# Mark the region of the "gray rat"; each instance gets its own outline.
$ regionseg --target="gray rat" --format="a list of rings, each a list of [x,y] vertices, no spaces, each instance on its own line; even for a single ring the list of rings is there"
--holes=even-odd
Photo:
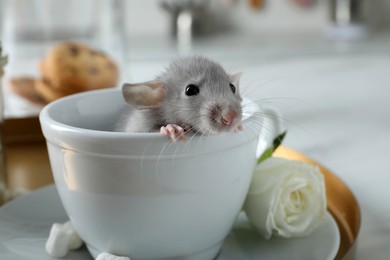
[[[192,56],[177,59],[171,62],[166,71],[151,81],[134,84],[125,83],[122,88],[123,97],[130,107],[121,116],[115,127],[115,131],[128,132],[160,132],[168,136],[174,141],[177,137],[184,141],[185,138],[184,132],[191,130],[203,134],[212,134],[231,131],[242,131],[241,120],[242,116],[241,97],[239,93],[239,79],[241,74],[228,75],[220,64],[201,56]]]

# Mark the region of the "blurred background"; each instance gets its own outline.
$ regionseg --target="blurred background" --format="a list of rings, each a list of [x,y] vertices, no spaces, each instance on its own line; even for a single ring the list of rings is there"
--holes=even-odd
[[[2,81],[2,136],[4,161],[2,181],[8,189],[4,196],[10,198],[49,184],[53,181],[37,116],[43,106],[59,97],[96,88],[118,88],[125,82],[138,82],[152,79],[162,71],[173,57],[195,54],[205,55],[220,62],[228,72],[243,72],[240,89],[242,95],[278,109],[284,126],[288,131],[286,145],[311,157],[333,170],[351,189],[360,203],[363,219],[357,259],[388,259],[390,238],[390,205],[373,206],[379,201],[390,198],[390,194],[385,184],[390,182],[388,163],[390,100],[390,0],[131,0],[82,0],[0,0],[0,38],[8,61]],[[68,70],[87,70],[87,80],[102,82],[99,77],[108,77],[113,83],[103,85],[73,86],[52,83]],[[99,72],[104,61],[115,64],[116,70],[102,76]],[[67,45],[70,42],[83,45]]]
[[[50,0],[1,0],[0,5],[0,33],[5,53],[10,57],[6,72],[8,78],[19,80],[5,89],[5,117],[23,117],[36,115],[40,109],[36,102],[26,102],[26,97],[31,100],[24,86],[20,86],[20,76],[27,76],[34,79],[45,77],[40,64],[54,45],[66,41],[75,41],[104,52],[119,66],[120,76],[117,82],[145,80],[154,77],[169,60],[178,55],[201,54],[218,60],[235,70],[243,69],[240,65],[249,61],[263,62],[268,59],[281,59],[302,54],[337,51],[342,53],[357,50],[362,53],[366,43],[372,43],[371,49],[382,48],[390,28],[390,0],[285,0],[281,1],[259,0],[155,0],[151,1],[101,0],[68,1]],[[5,79],[4,85],[9,85],[9,80]],[[142,66],[147,61],[147,67]]]

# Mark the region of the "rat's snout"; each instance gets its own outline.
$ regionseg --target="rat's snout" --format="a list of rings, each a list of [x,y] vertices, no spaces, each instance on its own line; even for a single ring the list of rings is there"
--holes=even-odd
[[[216,133],[222,132],[229,131],[235,127],[241,119],[241,114],[240,116],[241,111],[237,108],[233,106],[229,106],[222,104],[215,104],[209,111],[209,115],[208,126],[206,127],[210,128]]]
[[[222,112],[221,116],[221,120],[222,124],[226,126],[230,126],[234,124],[236,121],[238,117],[238,112],[236,110],[229,108]]]

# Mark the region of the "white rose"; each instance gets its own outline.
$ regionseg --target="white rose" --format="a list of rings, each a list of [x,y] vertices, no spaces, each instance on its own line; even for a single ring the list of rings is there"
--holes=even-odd
[[[326,196],[324,178],[318,167],[299,161],[295,161],[278,158],[270,158],[256,166],[249,191],[244,205],[244,209],[250,221],[265,238],[269,239],[273,234],[287,238],[292,237],[307,236],[321,224],[326,212]]]

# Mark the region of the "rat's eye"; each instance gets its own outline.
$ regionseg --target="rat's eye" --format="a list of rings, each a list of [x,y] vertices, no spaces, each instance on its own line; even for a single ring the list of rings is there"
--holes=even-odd
[[[231,82],[229,85],[232,92],[235,93],[236,92],[236,88]]]
[[[185,90],[185,94],[188,96],[193,96],[198,94],[200,90],[199,87],[193,84],[191,84],[187,86]]]

